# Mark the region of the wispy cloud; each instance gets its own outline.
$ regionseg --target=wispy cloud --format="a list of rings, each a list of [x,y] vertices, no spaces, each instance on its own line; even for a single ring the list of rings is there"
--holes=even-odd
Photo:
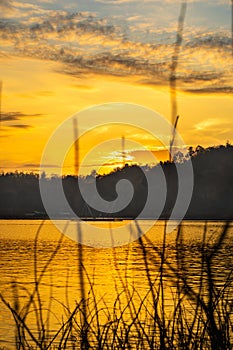
[[[198,88],[192,87],[194,88],[186,89],[187,92],[189,92],[197,94],[213,94],[211,93],[217,94],[215,93],[222,94],[232,94],[233,92],[233,86],[207,86],[209,87]]]
[[[9,10],[11,8],[12,2],[11,0],[0,0],[0,10],[3,11]]]
[[[27,129],[32,128],[32,126],[27,124],[10,124],[12,125],[8,125],[13,128],[23,129]]]
[[[62,63],[63,67],[60,72],[64,74],[76,75],[94,73],[118,76],[138,76],[138,83],[151,85],[166,84],[169,78],[169,73],[174,40],[176,32],[176,24],[172,23],[167,27],[162,29],[153,22],[151,17],[145,21],[145,15],[131,8],[125,19],[112,15],[102,17],[93,10],[75,13],[64,11],[47,10],[41,6],[41,2],[32,3],[11,1],[11,6],[24,14],[22,18],[18,17],[0,21],[0,37],[7,50],[8,54],[54,61]],[[183,45],[181,49],[177,74],[178,87],[183,90],[200,93],[204,92],[231,93],[232,79],[230,73],[232,66],[231,41],[231,33],[225,30],[213,31],[186,26]],[[121,4],[134,2],[138,4],[137,0],[108,0],[108,4]],[[177,5],[177,1],[168,0],[165,2]],[[2,1],[3,6],[9,6],[10,2]],[[100,1],[107,4],[104,0],[93,1],[96,5]],[[149,0],[144,2],[149,5],[153,3]],[[155,1],[155,3],[162,5],[161,1]],[[220,3],[216,0],[215,5]]]
[[[43,115],[41,114],[27,114],[20,112],[2,112],[1,115],[1,119],[3,122],[20,120],[20,119],[28,117],[39,117]]]
[[[26,114],[27,113],[17,112],[2,112],[1,115],[1,120],[2,126],[5,128],[2,130],[9,130],[12,128],[18,129],[22,129],[26,130],[34,127],[33,126],[33,125],[26,123],[21,122],[25,119],[30,119],[30,120],[36,117],[42,117],[43,115],[38,113]]]
[[[73,84],[70,86],[76,89],[81,90],[88,92],[93,92],[97,90],[95,87],[89,85],[79,84]]]
[[[40,166],[40,163],[27,163],[23,164],[23,167],[26,168],[38,168],[39,170]],[[61,167],[55,164],[43,164],[43,168],[52,168],[56,169]]]
[[[213,126],[220,125],[222,124],[222,120],[221,120],[217,118],[209,118],[211,119],[206,119],[194,125],[194,127],[198,130],[204,130],[209,128]]]

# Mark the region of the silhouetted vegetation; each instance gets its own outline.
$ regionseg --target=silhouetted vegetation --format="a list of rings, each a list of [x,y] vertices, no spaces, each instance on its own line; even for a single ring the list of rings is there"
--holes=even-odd
[[[159,162],[164,173],[167,185],[167,196],[165,205],[160,218],[168,218],[176,200],[178,189],[177,168],[184,166],[186,162],[192,162],[194,173],[194,187],[192,199],[186,215],[186,219],[233,219],[233,146],[228,143],[224,146],[220,146],[204,148],[200,146],[195,148],[190,147],[188,156],[179,151],[172,162]],[[0,218],[46,218],[46,213],[41,199],[39,187],[39,175],[32,173],[29,174],[16,172],[14,173],[2,173],[0,176]],[[147,198],[148,186],[144,171],[152,180],[155,187],[158,179],[158,166],[152,167],[145,166],[143,169],[135,165],[131,166],[126,165],[123,169],[118,169],[107,175],[95,177],[94,174],[79,178],[84,189],[88,187],[93,181],[96,181],[98,190],[101,196],[105,199],[111,201],[116,198],[116,185],[120,179],[129,179],[134,188],[134,196],[131,202],[124,210],[110,215],[112,217],[134,218],[140,213],[143,208]],[[65,194],[70,205],[74,212],[83,217],[106,217],[109,215],[90,208],[84,201],[79,191],[77,178],[73,176],[64,176],[62,180]],[[59,203],[56,203],[54,210],[54,216],[58,218],[67,218],[67,214]],[[48,178],[43,173],[42,177],[52,189],[58,179],[56,176]],[[148,217],[154,217],[153,208],[152,207]]]
[[[63,307],[62,322],[52,327],[48,321],[52,315],[56,314],[56,305],[52,304],[53,294],[45,301],[42,296],[46,272],[53,262],[63,243],[63,234],[59,239],[56,246],[50,253],[47,260],[39,270],[37,265],[39,257],[38,247],[42,224],[37,231],[34,244],[34,281],[31,289],[17,281],[12,282],[13,301],[9,301],[4,297],[4,293],[0,291],[0,299],[12,314],[15,324],[15,346],[17,350],[39,349],[43,350],[62,349],[109,349],[174,350],[179,349],[194,350],[229,350],[233,348],[232,330],[233,326],[232,279],[232,264],[223,271],[216,268],[224,253],[229,247],[229,224],[226,224],[212,242],[207,242],[208,225],[203,226],[202,240],[189,247],[185,245],[182,225],[177,231],[175,242],[173,249],[175,254],[169,259],[165,224],[163,241],[160,246],[154,245],[146,235],[140,238],[134,247],[143,261],[144,268],[140,270],[144,277],[144,290],[140,293],[131,282],[127,281],[127,272],[118,276],[122,284],[122,289],[117,291],[117,297],[112,302],[112,306],[100,306],[95,293],[95,285],[85,269],[85,255],[80,255],[80,245],[77,246],[77,258],[80,282],[82,293],[81,297],[76,299],[76,304],[71,307],[68,298],[69,294],[67,281],[67,304],[61,303]],[[172,291],[172,296],[168,308],[165,301],[167,289],[168,283]],[[189,266],[191,251],[195,256],[195,266]],[[117,247],[113,251],[116,269],[118,265]],[[193,281],[193,269],[198,269],[199,274]],[[82,282],[83,275],[89,281],[88,286]],[[26,297],[19,297],[21,290],[26,291]],[[137,221],[133,225],[140,231]],[[127,271],[127,258],[124,267]],[[36,326],[31,323],[33,318]]]

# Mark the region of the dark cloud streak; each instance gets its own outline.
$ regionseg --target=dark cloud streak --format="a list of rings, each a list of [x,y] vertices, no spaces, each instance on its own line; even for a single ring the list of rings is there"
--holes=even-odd
[[[223,86],[225,87],[217,86],[207,86],[209,87],[197,88],[184,89],[184,91],[197,94],[207,94],[214,93],[233,94],[233,86]]]
[[[11,21],[6,20],[0,21],[0,38],[12,43],[12,54],[24,57],[32,57],[37,59],[54,61],[62,64],[59,73],[68,74],[74,76],[86,75],[93,73],[123,77],[128,76],[142,76],[142,84],[154,85],[155,81],[166,85],[169,79],[173,46],[169,43],[160,44],[137,42],[125,38],[124,28],[106,18],[100,18],[93,14],[80,12],[74,13],[53,11],[47,16],[36,17],[34,22],[29,24],[25,21]],[[206,81],[210,82],[219,79],[223,88],[229,86],[229,67],[230,63],[226,63],[226,67],[219,66],[216,70],[215,64],[207,70],[204,66],[205,62],[199,62],[199,72],[188,63],[193,54],[193,60],[196,60],[194,52],[201,49],[206,51],[215,50],[212,54],[221,59],[231,56],[231,39],[230,34],[210,33],[193,33],[192,38],[184,37],[179,58],[179,67],[177,67],[176,78],[180,85],[184,84],[183,88],[189,89],[186,84],[200,84]],[[20,116],[15,115],[15,119],[12,115],[8,115],[6,120],[17,120]],[[225,73],[226,83],[222,78]]]
[[[23,129],[27,129],[32,128],[32,126],[27,124],[12,124],[14,125],[9,125],[9,127],[14,128]]]
[[[3,122],[6,121],[17,121],[23,118],[32,117],[39,117],[43,115],[41,114],[27,114],[20,112],[2,112],[1,115],[1,119]]]

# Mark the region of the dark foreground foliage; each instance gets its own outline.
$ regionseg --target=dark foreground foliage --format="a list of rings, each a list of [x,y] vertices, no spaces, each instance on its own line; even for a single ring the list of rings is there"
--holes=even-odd
[[[199,278],[195,286],[191,283],[192,277],[185,260],[182,227],[177,232],[175,252],[176,256],[172,265],[167,258],[165,230],[162,247],[156,248],[145,236],[137,242],[142,252],[146,273],[145,288],[147,292],[143,298],[134,286],[129,286],[126,277],[121,276],[123,289],[118,292],[111,309],[107,307],[100,307],[94,291],[94,284],[86,272],[83,257],[82,246],[78,246],[80,284],[82,293],[74,308],[70,309],[69,302],[63,305],[63,321],[54,331],[49,328],[49,317],[56,311],[51,308],[45,308],[42,299],[43,279],[47,270],[52,263],[62,244],[62,236],[49,259],[40,272],[37,271],[37,257],[36,250],[40,229],[38,230],[35,241],[34,264],[34,290],[29,293],[26,301],[19,298],[18,293],[20,288],[27,289],[14,282],[12,288],[14,295],[14,302],[10,303],[0,294],[1,300],[14,317],[16,331],[15,346],[16,350],[27,349],[118,349],[167,349],[172,350],[187,349],[196,349],[229,350],[233,348],[233,297],[232,286],[233,282],[232,267],[227,271],[220,285],[216,281],[217,270],[215,265],[216,257],[221,256],[228,232],[229,224],[226,224],[213,244],[209,244],[206,240],[207,224],[204,228],[203,238],[199,248],[200,258],[200,269]],[[170,281],[173,286],[173,301],[168,313],[166,308],[164,280]],[[36,321],[36,328],[32,328],[29,318],[32,313]],[[87,291],[82,280],[85,274],[89,281],[89,286]],[[153,273],[153,265],[159,267],[156,279]],[[135,223],[136,227],[140,232],[140,227]],[[140,300],[137,304],[134,299]]]

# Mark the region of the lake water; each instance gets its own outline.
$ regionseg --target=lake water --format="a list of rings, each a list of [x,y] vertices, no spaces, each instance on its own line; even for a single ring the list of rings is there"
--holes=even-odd
[[[126,245],[113,248],[101,248],[82,246],[61,234],[50,221],[44,221],[36,241],[35,237],[42,222],[38,220],[0,220],[0,291],[6,301],[19,310],[23,308],[35,286],[35,279],[39,277],[46,265],[39,287],[41,302],[45,311],[45,319],[47,320],[46,310],[52,310],[50,317],[49,327],[51,332],[55,332],[65,317],[65,305],[72,309],[83,295],[92,302],[91,286],[92,287],[100,309],[109,311],[124,308],[124,301],[127,305],[127,296],[123,293],[126,289],[134,293],[134,305],[139,305],[141,299],[145,297],[150,288],[148,276],[154,281],[158,278],[161,262],[161,255],[163,251],[164,221],[157,222],[142,238],[142,242],[136,241]],[[174,302],[174,289],[176,285],[176,273],[180,268],[185,273],[186,283],[196,290],[199,284],[202,259],[203,239],[206,247],[211,253],[213,244],[217,242],[224,229],[224,223],[218,222],[198,222],[184,221],[182,225],[179,242],[177,240],[178,228],[166,235],[165,250],[165,262],[163,275],[164,289],[164,297],[168,315]],[[233,269],[233,225],[229,223],[229,227],[221,245],[213,256],[212,271],[217,289],[224,285],[229,271]],[[13,317],[7,308],[0,300],[0,347],[14,349],[15,329]],[[124,226],[126,222],[99,222],[95,225],[102,227]],[[29,316],[31,329],[36,332],[36,323],[32,311]],[[140,229],[144,230],[151,224],[147,221],[140,221]],[[109,316],[104,311],[100,316],[100,321],[105,322],[104,318]],[[85,270],[83,268],[80,278],[80,253]],[[125,311],[126,319],[132,316],[130,311]],[[57,246],[61,236],[63,237],[58,250]],[[77,225],[74,221],[69,225]],[[116,301],[121,294],[121,300]],[[134,221],[130,225],[135,226]]]

